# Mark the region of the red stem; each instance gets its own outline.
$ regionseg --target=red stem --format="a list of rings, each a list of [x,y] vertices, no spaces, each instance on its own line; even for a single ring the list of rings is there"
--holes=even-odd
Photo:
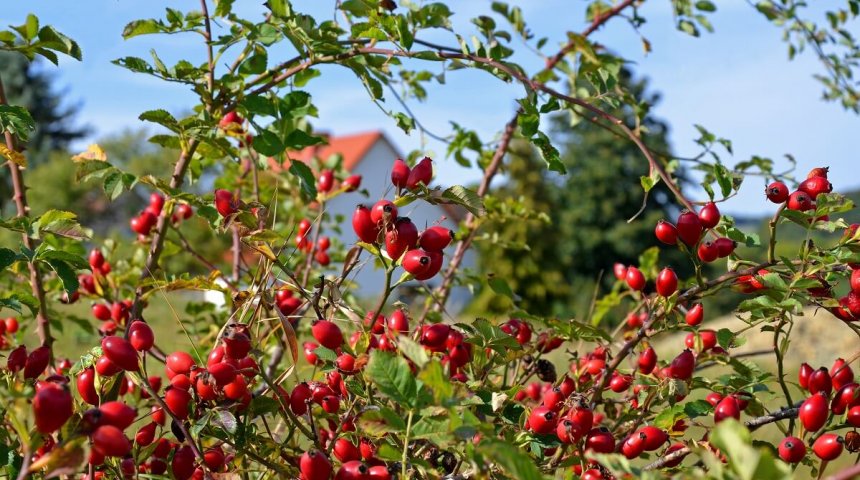
[[[36,315],[37,331],[41,345],[46,346],[52,349],[53,339],[50,332],[50,324],[47,312],[47,307],[44,288],[42,281],[42,276],[38,265],[33,262],[28,262],[28,267],[30,274],[30,283],[33,296],[37,299],[39,307]],[[13,187],[14,194],[13,199],[15,203],[18,217],[29,217],[29,209],[26,197],[26,188],[21,170],[18,165],[11,161],[8,161]],[[9,131],[4,132],[6,147],[13,152],[18,152],[14,138]],[[36,245],[33,239],[29,237],[26,233],[22,233],[22,240],[25,247],[31,251],[35,249]],[[0,106],[8,104],[2,80],[0,78]]]

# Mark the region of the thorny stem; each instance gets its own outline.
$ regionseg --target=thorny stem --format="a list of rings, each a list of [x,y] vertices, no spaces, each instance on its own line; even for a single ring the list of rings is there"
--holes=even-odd
[[[183,248],[212,272],[218,272],[219,276],[224,280],[228,287],[232,292],[236,292],[237,290],[236,286],[231,279],[223,274],[218,267],[195,250],[178,228],[174,228],[174,233],[175,231]]]
[[[754,431],[763,426],[772,423],[786,419],[792,419],[796,418],[799,412],[799,406],[794,406],[790,407],[785,407],[775,412],[748,420],[744,424],[750,431]],[[663,467],[667,464],[673,461],[687,456],[692,450],[688,447],[684,447],[645,466],[642,470],[655,470]]]
[[[47,311],[47,306],[40,268],[35,262],[27,262],[30,275],[30,283],[33,296],[37,299],[39,307],[36,315],[37,331],[41,345],[52,348],[53,340],[50,330],[50,323]],[[26,197],[26,188],[20,167],[10,160],[8,164],[12,181],[14,194],[13,198],[15,203],[18,217],[29,217],[29,208]],[[10,132],[4,132],[6,146],[10,151],[18,153],[14,138]],[[25,232],[21,235],[24,247],[32,251],[36,246],[34,240]],[[0,78],[0,106],[8,104],[2,80]],[[53,356],[53,350],[50,355]]]
[[[142,298],[145,293],[143,282],[150,277],[157,268],[170,220],[170,213],[166,207],[158,217],[149,252],[139,279],[139,285],[135,291],[135,296],[131,310],[131,319],[141,318],[142,306]],[[183,184],[185,173],[200,142],[195,139],[191,139],[186,148],[181,154],[176,164],[169,184],[172,189],[177,189]],[[128,335],[128,328],[132,322],[127,322],[126,335]]]

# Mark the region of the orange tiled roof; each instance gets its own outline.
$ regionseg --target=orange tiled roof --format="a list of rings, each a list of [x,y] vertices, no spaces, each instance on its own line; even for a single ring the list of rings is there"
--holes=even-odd
[[[307,147],[297,152],[289,152],[288,157],[283,164],[279,164],[275,158],[269,158],[270,168],[277,173],[281,172],[289,168],[290,159],[309,163],[314,157],[326,160],[330,155],[339,154],[343,156],[343,166],[346,171],[352,171],[364,158],[368,152],[377,141],[386,139],[383,132],[379,130],[340,136],[333,136],[326,134],[319,134],[327,139],[327,144]],[[440,204],[441,209],[446,213],[449,218],[456,222],[460,222],[465,218],[466,210],[460,206],[449,204]]]
[[[350,171],[361,162],[372,146],[385,136],[380,130],[341,136],[333,136],[323,135],[329,140],[327,144],[307,147],[297,152],[289,152],[289,158],[307,163],[315,157],[325,159],[334,154],[341,154],[343,158],[343,166],[345,170]],[[289,160],[285,160],[283,165],[278,164],[274,159],[269,159],[273,170],[277,171],[289,168]]]

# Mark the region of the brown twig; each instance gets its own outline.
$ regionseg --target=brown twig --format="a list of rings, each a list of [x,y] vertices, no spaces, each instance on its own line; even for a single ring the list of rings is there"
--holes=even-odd
[[[39,307],[36,315],[37,331],[41,345],[52,348],[53,339],[50,332],[50,323],[47,311],[47,305],[41,272],[38,265],[33,262],[27,262],[30,275],[30,283],[33,296],[37,299]],[[8,161],[13,187],[16,208],[18,217],[29,217],[29,209],[26,197],[26,188],[21,170],[15,162]],[[6,146],[10,151],[19,153],[14,138],[10,132],[4,132]],[[24,247],[32,251],[36,246],[34,241],[26,232],[21,235]],[[0,78],[0,105],[7,105],[8,103],[2,80]]]
[[[145,292],[142,282],[150,277],[157,268],[170,220],[168,209],[163,209],[157,220],[155,231],[153,235],[149,252],[139,280],[140,284],[135,291],[135,296],[131,310],[131,318],[141,318],[142,306],[142,298]],[[172,189],[179,188],[183,183],[185,174],[191,159],[199,143],[196,139],[191,139],[186,149],[182,151],[176,164],[169,184]],[[129,322],[125,333],[128,334],[128,327],[133,322]]]
[[[606,23],[610,19],[618,15],[625,9],[633,4],[637,0],[625,0],[603,13],[596,15],[591,24],[580,35],[586,38],[593,33]],[[550,70],[556,66],[566,55],[577,46],[573,43],[568,43],[557,53],[548,59],[546,65],[545,70]]]
[[[224,274],[217,266],[197,252],[181,232],[178,228],[174,228],[174,232],[177,234],[180,243],[183,248],[197,260],[205,266],[212,272],[217,272],[219,277],[224,280],[231,292],[237,292],[238,290],[236,286],[231,279]]]
[[[744,424],[750,431],[754,431],[765,425],[786,419],[792,419],[797,417],[799,410],[799,406],[785,407],[775,412],[748,420]],[[684,447],[645,466],[642,470],[653,470],[663,468],[666,464],[684,457],[691,453],[690,447]],[[839,480],[846,480],[853,477],[848,476]]]

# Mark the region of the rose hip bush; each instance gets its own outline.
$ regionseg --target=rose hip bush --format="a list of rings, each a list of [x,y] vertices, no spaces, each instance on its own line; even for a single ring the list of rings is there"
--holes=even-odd
[[[150,194],[149,206],[128,220],[128,237],[137,250],[130,257],[94,240],[72,211],[31,212],[25,199],[26,140],[35,125],[26,109],[7,104],[0,88],[0,117],[17,215],[2,219],[2,227],[21,234],[21,245],[0,250],[5,290],[0,305],[17,313],[0,324],[5,366],[2,385],[4,474],[16,478],[300,478],[306,480],[416,478],[790,478],[794,471],[821,475],[832,460],[837,479],[858,473],[845,457],[860,450],[860,390],[853,371],[859,352],[833,352],[833,365],[784,365],[785,352],[792,338],[792,326],[808,306],[830,312],[818,320],[860,331],[860,231],[839,218],[853,206],[833,187],[826,168],[813,169],[800,183],[772,171],[773,163],[761,157],[726,168],[715,151],[731,144],[704,130],[692,169],[701,171],[704,201],[694,202],[680,189],[681,162],[647,149],[646,133],[606,112],[612,106],[643,107],[617,81],[621,60],[590,39],[591,34],[616,17],[640,24],[636,1],[590,4],[587,27],[553,53],[527,28],[519,8],[492,3],[493,16],[475,17],[476,36],[447,46],[423,40],[434,30],[451,31],[451,11],[446,5],[364,0],[336,2],[342,22],[303,15],[284,0],[270,0],[261,22],[237,17],[230,1],[215,2],[212,11],[204,0],[199,11],[167,10],[165,18],[134,21],[125,28],[124,38],[173,33],[201,37],[200,57],[167,65],[154,50],[150,60],[127,56],[114,62],[123,68],[188,87],[200,97],[191,114],[181,119],[162,109],[143,112],[140,119],[160,126],[152,142],[178,152],[172,171],[137,177],[116,167],[97,145],[74,157],[80,180],[101,182],[110,200],[134,189]],[[696,274],[682,279],[659,259],[659,247],[644,251],[635,266],[606,261],[616,280],[597,302],[592,321],[537,317],[516,308],[516,297],[502,278],[480,278],[460,272],[459,265],[487,215],[517,219],[517,211],[490,201],[489,182],[504,168],[505,154],[514,137],[530,141],[554,171],[565,172],[549,137],[540,130],[542,116],[556,112],[599,124],[638,147],[652,174],[642,178],[643,196],[662,181],[686,209],[653,226],[663,250],[678,249]],[[428,134],[408,109],[387,111],[384,96],[424,99],[427,84],[443,80],[424,69],[475,69],[525,88],[516,113],[494,142],[483,142],[475,132],[456,123],[448,154],[485,172],[479,188],[441,187],[432,158],[416,151],[377,174],[390,181],[386,198],[366,198],[361,177],[344,170],[338,158],[291,162],[290,153],[323,142],[308,122],[317,112],[305,88],[328,64],[350,69],[401,129]],[[187,331],[185,348],[163,351],[147,302],[163,291],[222,290],[230,299],[225,310]],[[736,194],[748,173],[769,179],[760,202],[772,202],[774,214],[764,243],[720,213],[719,203]],[[30,15],[22,25],[0,33],[3,49],[54,61],[59,54],[82,58],[77,43]],[[55,304],[87,301],[101,337],[75,359],[58,358],[53,348],[65,323]],[[493,319],[452,317],[443,307],[454,285],[492,289],[512,298],[511,315]],[[198,254],[180,233],[195,216],[219,235],[232,237],[232,273]],[[749,328],[711,330],[704,300],[732,290],[745,296],[736,309]],[[407,217],[412,205],[451,204],[470,213],[454,232],[435,224],[421,228]],[[733,352],[753,329],[772,333],[775,375]],[[834,54],[824,81],[830,97],[853,109],[850,69]],[[681,30],[697,35],[714,4],[672,1]],[[798,42],[797,10],[764,1],[757,8]],[[197,276],[161,268],[165,255],[179,251],[194,254],[210,274]],[[379,270],[378,299],[356,298],[350,273],[359,267]],[[521,41],[546,54],[542,67],[532,74],[515,62],[513,46]],[[778,235],[789,227],[806,233],[792,256],[777,256]],[[662,359],[650,343],[675,332],[687,332],[684,344]],[[825,27],[803,24],[814,34],[839,29],[858,12],[854,1]],[[329,215],[326,204],[341,195],[356,203],[351,220]],[[393,292],[408,286],[420,293],[412,304],[391,301]],[[625,311],[612,332],[598,320]],[[780,437],[757,435],[768,424]],[[830,44],[819,34],[819,50]]]

